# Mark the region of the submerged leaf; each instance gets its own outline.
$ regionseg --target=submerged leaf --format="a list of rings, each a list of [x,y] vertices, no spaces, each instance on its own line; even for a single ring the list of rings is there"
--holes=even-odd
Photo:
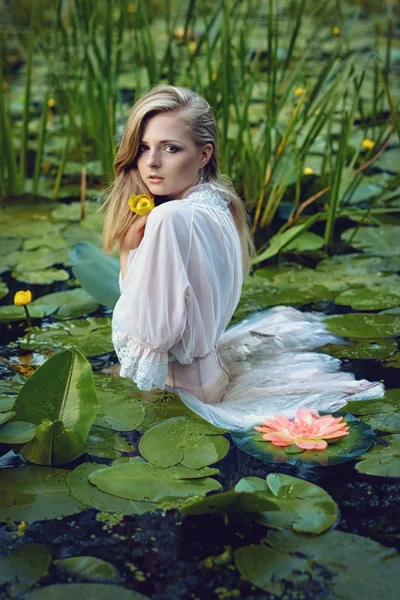
[[[371,448],[366,454],[361,457],[355,468],[358,472],[383,477],[400,477],[400,434],[381,437],[380,440],[388,441],[388,446],[376,445]]]
[[[0,558],[0,586],[6,585],[6,589],[7,595],[12,597],[24,593],[32,587],[43,577],[48,575],[49,568],[51,561],[51,554],[49,548],[43,544],[37,543],[23,545],[7,555]]]
[[[53,561],[53,562],[59,570],[64,572],[69,576],[76,577],[88,581],[95,581],[103,579],[116,579],[120,576],[117,570],[111,563],[98,558],[90,556],[76,556]]]

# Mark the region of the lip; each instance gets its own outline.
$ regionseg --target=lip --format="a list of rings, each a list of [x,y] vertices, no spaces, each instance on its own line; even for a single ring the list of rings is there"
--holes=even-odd
[[[154,182],[163,180],[164,178],[156,176],[149,176],[149,179]]]

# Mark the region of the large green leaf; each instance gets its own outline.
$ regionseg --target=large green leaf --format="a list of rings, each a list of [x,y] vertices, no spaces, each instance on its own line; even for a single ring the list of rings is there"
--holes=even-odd
[[[93,426],[87,438],[87,452],[94,456],[105,458],[117,458],[121,456],[121,452],[132,452],[134,449],[124,438],[114,431],[97,426]]]
[[[82,316],[96,311],[99,307],[99,303],[94,300],[83,288],[77,288],[76,289],[67,291],[57,292],[43,296],[34,301],[33,305],[43,306],[52,308],[52,314],[58,319],[65,319]]]
[[[353,278],[366,273],[373,275],[384,273],[397,273],[400,269],[400,257],[396,256],[384,257],[368,256],[358,253],[334,256],[320,261],[316,267],[317,271],[322,271],[336,278],[341,277],[346,277],[351,276],[351,282],[353,282]]]
[[[8,422],[0,427],[0,443],[12,445],[13,444],[24,444],[34,439],[36,430],[36,425],[23,421],[14,421],[12,422]]]
[[[356,313],[337,315],[325,317],[324,321],[331,332],[344,336],[358,338],[375,338],[392,337],[400,334],[400,317],[381,314]]]
[[[90,364],[80,352],[69,350],[65,350],[50,358],[29,378],[19,392],[13,408],[16,413],[12,420],[25,420],[38,426],[35,439],[25,445],[21,452],[27,459],[38,464],[52,465],[66,463],[85,451],[85,441],[98,409],[98,403],[95,392],[92,373]]]
[[[366,454],[362,456],[356,466],[356,470],[361,473],[362,473],[384,477],[400,477],[400,434],[394,434],[396,435],[384,436],[379,439],[387,442],[389,446],[376,445],[369,450]]]
[[[205,468],[197,470],[190,469],[183,466],[175,466],[167,468],[159,468],[147,463],[131,462],[133,463],[119,464],[110,468],[94,472],[89,476],[89,480],[103,491],[114,495],[133,500],[159,502],[174,498],[184,498],[196,495],[204,495],[211,491],[219,490],[222,486],[209,476],[219,473],[217,469]]]
[[[236,484],[235,491],[256,491],[264,497],[276,502],[280,509],[280,512],[252,515],[255,520],[270,527],[292,527],[295,531],[320,534],[328,529],[336,522],[338,515],[338,507],[332,498],[321,487],[299,478],[280,473],[270,473],[265,480],[253,477],[244,478]]]
[[[142,437],[139,444],[139,450],[144,458],[156,466],[169,467],[180,463],[185,466],[196,469],[218,462],[228,453],[230,445],[229,441],[221,435],[224,431],[204,421],[200,422],[189,417],[179,416],[166,420],[147,431]]]
[[[114,307],[120,295],[118,278],[120,269],[119,260],[114,257],[109,256],[105,256],[101,250],[89,242],[80,242],[73,247],[70,253],[70,259],[74,275],[86,291],[95,299],[102,304],[110,308]]]
[[[18,281],[31,284],[40,285],[48,285],[53,283],[57,281],[65,281],[69,279],[69,274],[66,270],[62,269],[53,268],[49,268],[44,270],[30,271],[13,271],[12,276]]]
[[[389,338],[378,339],[355,339],[350,343],[345,345],[327,344],[319,349],[322,353],[326,353],[337,358],[372,359],[382,359],[392,354],[397,348],[397,340]],[[347,409],[352,413],[352,409]]]
[[[352,460],[365,453],[375,440],[374,431],[366,424],[357,419],[353,415],[346,413],[333,413],[335,417],[344,415],[344,421],[348,423],[350,427],[348,435],[328,444],[326,450],[308,450],[302,451],[296,447],[293,454],[291,446],[287,448],[275,446],[270,442],[263,440],[262,434],[254,430],[241,433],[231,433],[231,439],[239,449],[264,462],[274,465],[285,463],[301,466],[305,463],[322,466],[328,466],[338,464]]]
[[[0,586],[5,586],[4,590],[8,597],[13,597],[25,592],[35,585],[40,579],[48,574],[51,561],[51,554],[48,547],[40,543],[24,544],[7,555],[0,558]]]
[[[170,418],[181,416],[186,416],[199,421],[199,423],[203,423],[203,419],[194,414],[181,400],[176,394],[155,391],[153,392],[148,392],[143,394],[143,402],[145,409],[145,416],[140,428],[144,433],[156,425]]]
[[[335,597],[344,600],[364,600],[371,598],[379,598],[379,600],[393,600],[398,594],[398,575],[400,567],[400,556],[394,549],[386,547],[371,539],[353,534],[339,531],[331,530],[320,536],[313,536],[296,533],[290,530],[270,531],[266,539],[274,550],[286,555],[288,561],[299,553],[307,559],[307,565],[319,565],[330,572],[329,588]],[[270,566],[264,563],[264,568],[269,570]]]
[[[41,326],[42,328],[32,328],[29,333],[19,340],[21,349],[37,349],[58,350],[64,348],[78,349],[83,354],[88,357],[110,352],[113,350],[111,338],[111,319],[107,318],[99,318],[89,317],[84,320],[73,320]]]
[[[21,520],[28,522],[47,520],[78,513],[87,509],[71,494],[66,482],[68,471],[61,469],[33,466],[29,466],[0,469],[0,488],[2,492],[0,496],[0,521],[5,522],[10,519],[14,521]]]
[[[335,304],[350,306],[356,310],[380,310],[397,306],[400,304],[400,286],[394,284],[390,281],[385,285],[383,280],[382,285],[368,288],[349,289],[335,298]]]
[[[343,240],[351,244],[351,246],[365,252],[376,256],[391,257],[394,255],[400,255],[400,239],[398,225],[381,225],[377,227],[359,227],[356,232],[356,228],[351,228],[345,231],[341,236]]]
[[[180,509],[183,514],[187,516],[218,513],[246,515],[253,517],[257,514],[262,513],[266,515],[278,513],[281,509],[279,503],[263,494],[245,490],[241,491],[231,490],[232,491],[223,492],[199,499],[189,499]]]
[[[90,507],[96,508],[97,510],[104,511],[111,513],[128,514],[144,514],[158,508],[156,504],[143,501],[134,501],[112,495],[102,491],[97,487],[89,482],[88,477],[94,472],[103,469],[110,468],[105,465],[94,464],[90,463],[83,463],[68,474],[67,481],[68,486],[77,500]]]

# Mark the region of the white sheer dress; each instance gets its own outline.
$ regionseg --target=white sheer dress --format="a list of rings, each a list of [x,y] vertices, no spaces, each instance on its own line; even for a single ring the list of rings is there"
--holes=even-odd
[[[133,380],[141,390],[165,389],[177,393],[185,404],[195,412],[216,425],[234,431],[243,431],[261,422],[262,418],[277,412],[292,417],[300,406],[331,412],[343,407],[348,400],[380,397],[385,393],[381,383],[355,379],[353,374],[340,371],[340,360],[311,350],[327,343],[339,343],[343,339],[326,331],[322,314],[299,311],[291,307],[279,306],[259,312],[227,329],[240,297],[243,280],[241,247],[233,217],[223,191],[211,184],[202,184],[187,190],[182,199],[168,202],[156,207],[149,215],[143,238],[138,249],[130,252],[126,277],[120,281],[121,295],[114,309],[112,327],[113,342],[121,367],[120,375]]]

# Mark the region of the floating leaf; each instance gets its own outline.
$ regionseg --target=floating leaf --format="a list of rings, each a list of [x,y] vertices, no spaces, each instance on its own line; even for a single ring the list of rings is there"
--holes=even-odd
[[[36,425],[23,421],[14,421],[12,422],[8,422],[0,427],[0,443],[9,445],[16,444],[24,444],[34,439],[36,430]]]
[[[377,413],[359,417],[362,422],[367,424],[375,430],[378,431],[392,433],[400,433],[400,413],[395,414],[381,413]]]
[[[0,299],[4,297],[9,293],[9,289],[5,282],[0,281]]]
[[[82,316],[96,311],[100,306],[83,288],[77,288],[77,289],[59,292],[54,293],[40,297],[34,304],[39,305],[49,306],[53,308],[52,313],[57,319],[64,319]]]
[[[346,410],[357,415],[363,415],[379,413],[400,413],[400,389],[385,390],[385,395],[383,398],[359,401],[352,401],[347,403]]]
[[[394,352],[397,348],[397,344],[396,340],[388,338],[378,339],[352,340],[352,343],[344,345],[328,344],[320,348],[321,353],[326,353],[337,358],[364,359],[381,359],[385,358]],[[353,412],[350,408],[348,412]]]
[[[350,414],[334,413],[334,417],[344,416],[344,421],[348,423],[350,427],[348,435],[329,444],[325,450],[306,450],[300,453],[287,453],[283,447],[275,446],[271,443],[263,440],[262,434],[255,431],[249,431],[241,433],[232,433],[231,438],[235,445],[244,452],[264,462],[274,465],[285,463],[300,465],[306,463],[314,465],[328,466],[349,461],[365,453],[375,440],[375,434],[371,428]]]
[[[99,411],[94,424],[104,427],[109,427],[116,431],[130,431],[135,429],[140,426],[144,419],[145,411],[143,405],[140,401],[143,393],[138,391],[137,387],[132,381],[118,377],[102,375],[98,375],[94,378],[97,396],[99,403]]]
[[[77,584],[69,583],[71,584],[55,584],[47,586],[43,588],[31,591],[25,595],[25,600],[71,600],[71,598],[90,600],[148,600],[147,597],[137,592],[116,585],[95,583]]]
[[[67,481],[68,486],[75,498],[87,506],[111,513],[128,514],[135,514],[140,515],[149,512],[158,508],[155,504],[148,502],[144,502],[129,500],[112,495],[102,491],[97,487],[89,482],[88,477],[94,472],[103,469],[110,468],[105,465],[101,465],[89,463],[83,463],[68,474]]]
[[[114,307],[120,295],[119,284],[119,275],[120,267],[119,260],[114,257],[104,255],[101,249],[88,242],[80,242],[73,247],[70,253],[70,259],[74,275],[85,290],[100,303],[110,308]]]
[[[15,271],[22,272],[31,270],[32,271],[39,271],[51,267],[56,264],[68,264],[68,249],[64,248],[57,250],[42,247],[35,250],[27,251],[22,250],[10,254],[7,259]]]
[[[386,257],[368,256],[358,253],[353,254],[347,254],[335,256],[320,261],[316,267],[317,271],[321,271],[329,273],[330,278],[333,274],[334,278],[351,276],[354,277],[367,273],[374,275],[381,273],[397,273],[400,269],[400,257],[394,256]]]
[[[30,271],[13,271],[12,276],[18,281],[38,285],[48,285],[57,281],[67,281],[69,278],[69,274],[66,270],[62,269],[53,268],[49,268],[44,270]]]
[[[156,425],[168,419],[180,416],[185,417],[185,416],[196,419],[197,417],[181,400],[176,394],[160,392],[159,391],[143,393],[142,397],[145,408],[145,415],[144,420],[140,427],[141,431],[145,432],[147,431]],[[198,421],[202,423],[203,419],[199,417]]]
[[[0,558],[0,586],[6,585],[6,592],[8,597],[13,597],[23,593],[32,587],[43,577],[47,576],[51,560],[51,553],[46,545],[38,543],[23,545],[5,556]]]
[[[356,232],[356,228],[351,228],[342,233],[342,240],[347,242],[353,247],[357,249],[376,256],[391,257],[394,255],[400,255],[400,242],[397,225],[381,225],[377,227],[359,227]]]
[[[118,496],[132,500],[158,502],[173,498],[184,498],[195,495],[205,495],[209,492],[221,489],[221,485],[209,476],[219,473],[217,469],[205,468],[197,470],[190,469],[183,466],[176,466],[162,469],[148,463],[135,462],[113,466],[106,470],[96,471],[89,476],[89,480],[103,491]]]
[[[321,487],[299,478],[280,473],[270,473],[264,482],[261,478],[258,482],[253,481],[260,478],[245,478],[239,481],[235,488],[236,491],[248,490],[254,487],[264,497],[276,502],[280,508],[280,512],[264,513],[252,516],[255,520],[270,527],[291,527],[296,531],[319,534],[331,527],[336,522],[338,515],[338,507],[332,498]],[[265,490],[259,490],[263,483]]]
[[[375,338],[392,337],[400,334],[400,317],[380,314],[358,313],[338,315],[325,317],[324,321],[331,332],[344,336],[356,338]]]
[[[117,569],[110,563],[95,557],[87,556],[76,556],[53,561],[57,568],[59,570],[67,574],[68,576],[75,577],[88,581],[95,581],[103,579],[117,579],[119,576]]]
[[[68,474],[66,470],[28,465],[23,467],[0,469],[0,488],[3,492],[0,496],[0,521],[4,522],[10,519],[14,521],[21,520],[28,522],[53,519],[60,516],[65,516],[79,513],[87,508],[72,496],[66,483],[66,478]]]
[[[358,472],[383,477],[400,477],[400,434],[394,434],[396,435],[384,436],[379,439],[388,442],[389,446],[376,445],[371,448],[360,460],[355,467]]]
[[[197,420],[181,416],[166,420],[147,431],[142,437],[139,444],[139,450],[143,457],[156,466],[169,467],[179,463],[193,469],[201,468],[219,461],[229,452],[229,441],[221,435],[224,431],[204,421],[202,423]]]
[[[321,249],[324,245],[324,238],[310,231],[306,231],[293,241],[284,248],[283,252],[287,253],[294,252],[300,252],[313,251]]]
[[[111,319],[107,318],[97,318],[89,317],[84,320],[73,320],[60,323],[53,323],[49,325],[45,325],[40,329],[33,328],[27,335],[20,339],[20,347],[23,349],[42,349],[55,350],[66,348],[79,350],[83,354],[88,357],[110,352],[113,350],[111,338]]]
[[[386,285],[381,285],[376,287],[353,289],[348,290],[336,297],[335,302],[336,304],[350,306],[356,310],[379,310],[394,307],[400,304],[400,287],[389,283]]]
[[[214,513],[246,515],[253,517],[258,513],[262,513],[266,515],[279,513],[280,509],[279,503],[263,494],[252,493],[254,491],[232,491],[222,492],[205,498],[190,500],[186,502],[180,509],[183,514],[187,516],[206,514],[214,514]]]
[[[90,364],[80,352],[65,350],[50,358],[28,379],[18,394],[14,407],[16,414],[13,420],[25,420],[38,426],[35,439],[25,445],[20,453],[33,463],[50,465],[67,463],[85,451],[85,442],[98,409],[98,403],[95,392]]]
[[[104,458],[117,458],[121,456],[121,452],[133,452],[133,448],[124,438],[113,431],[101,427],[93,426],[87,438],[87,452],[92,455]]]
[[[330,574],[329,588],[336,598],[343,600],[364,600],[368,598],[379,598],[379,600],[392,600],[397,596],[398,588],[398,574],[400,566],[400,556],[394,549],[386,547],[371,539],[353,534],[335,530],[331,530],[320,536],[312,536],[301,534],[288,530],[270,531],[266,541],[277,551],[291,553],[285,556],[290,560],[299,552],[308,560],[308,565],[315,563],[327,569]]]

